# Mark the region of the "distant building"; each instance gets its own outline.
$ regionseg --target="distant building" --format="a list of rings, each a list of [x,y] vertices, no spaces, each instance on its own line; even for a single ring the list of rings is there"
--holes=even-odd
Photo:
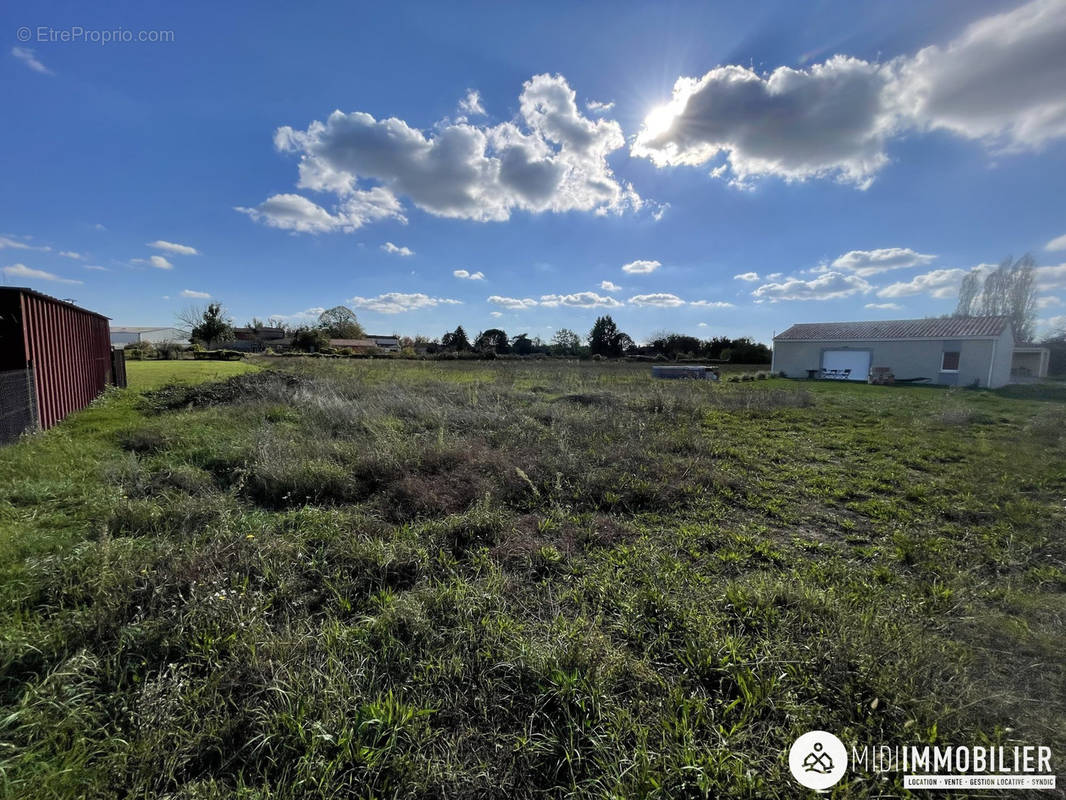
[[[893,375],[896,382],[922,379],[935,384],[996,388],[1011,382],[1015,343],[1009,318],[1004,316],[795,324],[774,338],[773,370],[789,377],[825,377],[856,381],[867,381],[872,371]]]
[[[233,329],[233,339],[218,344],[218,349],[238,350],[244,352],[261,352],[269,347],[275,350],[285,349],[291,340],[283,327],[238,327]]]
[[[373,339],[329,339],[329,346],[338,349],[349,349],[358,352],[371,352],[379,348]]]
[[[380,349],[389,352],[401,352],[399,337],[395,336],[366,335],[367,339],[373,341],[376,346]]]
[[[129,344],[144,343],[158,344],[164,342],[174,342],[185,345],[190,342],[190,335],[188,331],[170,327],[111,326],[110,331],[110,342],[112,346],[123,347]]]
[[[1012,381],[1023,382],[1028,379],[1042,379],[1048,376],[1051,352],[1049,348],[1030,343],[1021,343],[1014,346],[1011,367],[1011,373]]]

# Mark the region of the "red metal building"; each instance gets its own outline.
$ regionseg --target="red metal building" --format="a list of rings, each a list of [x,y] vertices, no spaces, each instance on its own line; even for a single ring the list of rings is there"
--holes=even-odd
[[[101,393],[112,380],[111,348],[108,318],[75,305],[26,288],[0,286],[0,418],[7,418],[7,424],[0,424],[0,441],[11,437],[11,433],[28,410],[31,420],[42,429],[50,428],[70,413],[86,406]]]

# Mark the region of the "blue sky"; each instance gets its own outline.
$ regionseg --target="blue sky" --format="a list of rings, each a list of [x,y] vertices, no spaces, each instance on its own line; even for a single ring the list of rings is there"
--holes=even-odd
[[[964,272],[1029,251],[1037,258],[1042,329],[1066,325],[1066,0],[893,2],[418,4],[313,3],[270,10],[254,4],[6,3],[0,14],[0,30],[7,39],[0,75],[7,122],[0,130],[6,159],[0,194],[0,280],[77,301],[125,325],[173,324],[176,311],[211,298],[223,302],[239,324],[253,316],[312,321],[317,309],[348,303],[373,332],[438,335],[460,323],[472,332],[493,326],[548,338],[561,326],[586,332],[597,315],[608,312],[637,340],[659,330],[767,339],[793,322],[918,317],[949,312]]]

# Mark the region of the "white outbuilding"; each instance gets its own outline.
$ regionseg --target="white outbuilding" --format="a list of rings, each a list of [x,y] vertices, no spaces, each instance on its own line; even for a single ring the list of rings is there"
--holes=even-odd
[[[131,344],[145,342],[155,345],[164,342],[175,342],[186,346],[190,340],[190,332],[172,327],[111,326],[110,331],[111,346],[122,347]]]
[[[936,384],[995,388],[1009,383],[1015,344],[1009,317],[1003,316],[796,324],[774,337],[773,370],[789,377],[831,378],[865,382],[871,374],[892,374],[896,381],[926,381]]]

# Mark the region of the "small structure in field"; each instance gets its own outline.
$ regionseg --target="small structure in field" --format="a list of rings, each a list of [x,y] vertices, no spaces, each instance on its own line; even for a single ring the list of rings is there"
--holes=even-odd
[[[657,365],[652,367],[652,376],[661,379],[675,379],[718,380],[719,376],[716,367],[700,365]]]
[[[75,305],[26,288],[0,287],[0,442],[9,441],[27,430],[50,428],[70,413],[88,405],[114,380],[108,318]]]

